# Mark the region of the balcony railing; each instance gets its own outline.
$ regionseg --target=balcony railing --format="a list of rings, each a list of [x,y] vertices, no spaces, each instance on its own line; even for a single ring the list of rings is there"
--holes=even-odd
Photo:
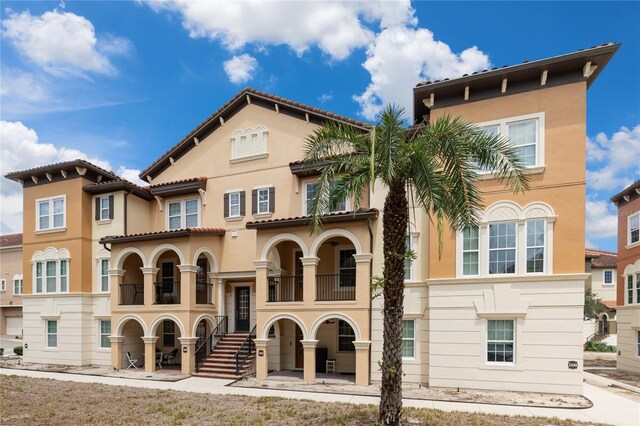
[[[356,300],[356,285],[355,272],[344,272],[339,274],[332,274],[316,275],[316,301],[331,301]]]
[[[268,302],[282,302],[303,301],[302,276],[280,276],[278,277],[269,277],[268,282]]]
[[[196,281],[196,304],[212,304],[212,299],[213,285],[205,281]]]
[[[120,298],[119,305],[144,305],[144,284],[120,284]]]
[[[156,296],[155,300],[155,304],[180,304],[180,282],[170,281],[163,281],[161,282],[155,283]]]

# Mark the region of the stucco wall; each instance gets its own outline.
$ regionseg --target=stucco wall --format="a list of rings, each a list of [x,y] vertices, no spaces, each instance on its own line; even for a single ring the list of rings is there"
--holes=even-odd
[[[638,351],[638,331],[640,331],[640,305],[632,305],[630,306],[622,306],[618,307],[617,316],[617,323],[618,327],[617,334],[617,345],[619,353],[617,360],[617,369],[640,373],[640,357]]]

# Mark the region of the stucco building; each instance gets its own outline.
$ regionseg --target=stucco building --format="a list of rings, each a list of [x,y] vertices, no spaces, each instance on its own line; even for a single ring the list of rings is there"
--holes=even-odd
[[[0,335],[7,335],[13,337],[22,336],[22,297],[23,291],[22,234],[11,234],[0,236]]]
[[[601,303],[606,306],[607,310],[601,314],[597,321],[591,320],[586,320],[587,323],[592,325],[591,329],[585,328],[588,332],[585,337],[588,339],[595,338],[601,339],[613,335],[617,335],[616,311],[617,299],[617,254],[612,252],[590,248],[585,249],[585,272],[590,275],[586,282],[586,288],[591,289],[593,293],[597,298],[601,299]]]
[[[166,361],[180,363],[183,373],[217,377],[233,377],[254,371],[260,380],[277,370],[301,370],[304,381],[313,381],[319,371],[352,374],[358,386],[378,381],[382,344],[381,299],[371,297],[371,277],[382,275],[382,223],[384,190],[369,191],[361,200],[361,210],[353,211],[353,200],[345,199],[330,208],[320,234],[310,234],[308,210],[320,166],[301,163],[306,137],[325,122],[336,122],[367,133],[368,124],[252,89],[245,89],[232,98],[140,174],[150,185],[140,188],[86,162],[76,161],[8,174],[23,184],[25,197],[25,328],[25,360],[110,364],[119,369],[141,360],[150,372]],[[441,386],[567,393],[582,393],[582,309],[585,280],[584,259],[586,92],[619,46],[608,44],[573,53],[442,81],[419,84],[414,90],[416,122],[430,123],[444,114],[458,115],[490,132],[505,135],[517,148],[531,178],[531,191],[514,195],[486,171],[479,172],[479,186],[486,205],[479,228],[446,232],[442,257],[438,258],[436,234],[427,215],[415,210],[406,238],[417,259],[407,263],[403,346],[405,381]]]

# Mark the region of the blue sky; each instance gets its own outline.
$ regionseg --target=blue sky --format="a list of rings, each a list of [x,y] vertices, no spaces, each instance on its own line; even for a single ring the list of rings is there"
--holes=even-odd
[[[552,56],[611,41],[623,43],[621,49],[588,92],[588,244],[615,251],[616,218],[609,197],[640,176],[640,46],[640,2],[443,2],[323,3],[297,2],[244,3],[132,2],[5,2],[1,11],[2,35],[0,117],[2,121],[1,173],[82,156],[132,178],[243,87],[249,86],[356,118],[370,120],[380,106],[391,101],[408,107],[413,84],[422,79],[456,77],[466,72]],[[1,233],[20,231],[20,187],[2,178]]]

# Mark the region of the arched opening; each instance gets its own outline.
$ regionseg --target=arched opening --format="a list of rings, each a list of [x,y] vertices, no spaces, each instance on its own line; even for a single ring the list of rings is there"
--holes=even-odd
[[[356,363],[356,356],[355,347],[353,343],[356,339],[356,332],[348,320],[338,318],[331,318],[323,321],[316,329],[315,340],[318,340],[316,351],[316,360],[317,368],[316,372],[320,374],[339,375],[344,379],[355,381]]]
[[[354,256],[358,251],[352,241],[345,237],[341,236],[335,236],[327,239],[318,247],[317,256],[320,260],[317,267],[316,286],[316,300],[323,301],[355,300],[356,296],[356,264]]]
[[[284,318],[273,322],[268,326],[267,337],[269,339],[268,348],[268,373],[282,372],[286,376],[290,372],[296,372],[297,376],[300,376],[304,368],[304,349],[302,343],[304,339],[304,331],[297,322],[291,319]]]
[[[268,302],[278,302],[303,301],[303,270],[302,259],[304,256],[304,250],[298,242],[291,240],[285,240],[274,245],[268,252],[268,256],[279,260],[279,269],[274,270],[270,275],[268,279]]]
[[[213,265],[207,254],[201,253],[196,261],[196,304],[213,304],[213,284],[211,284],[208,273],[213,272]]]
[[[122,268],[124,272],[120,286],[120,305],[144,305],[144,277],[141,269],[143,266],[143,259],[136,253],[132,252],[127,255],[122,262]]]
[[[157,258],[154,265],[158,270],[154,284],[155,293],[154,296],[154,304],[177,304],[181,303],[181,296],[180,273],[178,265],[182,264],[182,258],[174,249],[167,249],[158,256],[153,256]]]
[[[179,340],[182,335],[181,326],[173,319],[168,317],[158,320],[154,323],[155,327],[155,331],[154,335],[158,337],[156,341],[155,348],[156,358],[163,370],[168,372],[177,371],[181,371],[181,353],[180,349],[181,345]]]
[[[603,312],[603,315],[602,313],[598,322],[598,330],[599,334],[604,335],[609,335],[609,318],[607,314]]]
[[[145,334],[143,326],[138,320],[131,318],[118,325],[121,331],[116,330],[123,338],[121,349],[121,364],[123,369],[134,368],[141,368],[144,364],[144,359],[145,347],[142,338]]]

